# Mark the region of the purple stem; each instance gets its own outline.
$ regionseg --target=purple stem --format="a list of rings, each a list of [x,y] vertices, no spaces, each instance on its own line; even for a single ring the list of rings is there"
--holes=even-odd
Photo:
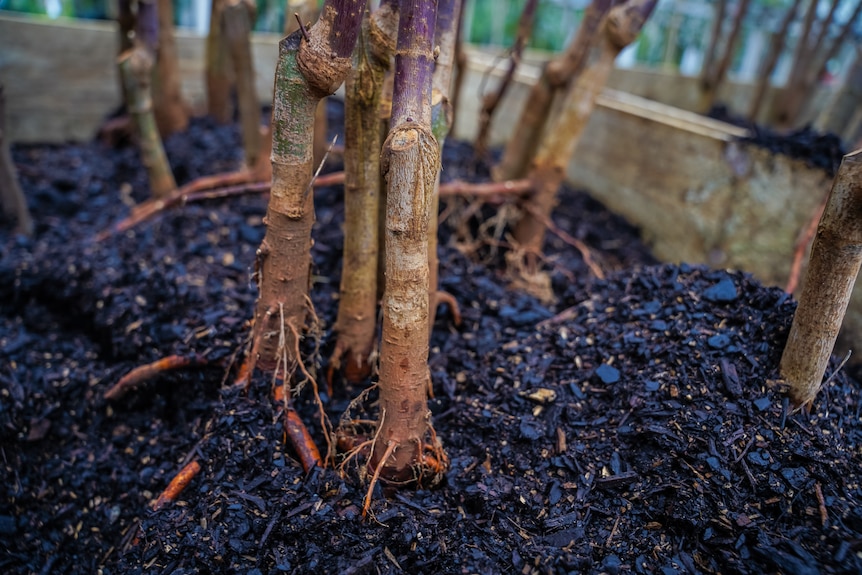
[[[158,9],[156,0],[139,0],[135,32],[137,40],[142,43],[151,54],[155,55],[158,45],[159,38]]]
[[[367,0],[326,0],[321,13],[325,14],[328,9],[337,10],[329,38],[329,44],[334,55],[340,58],[346,58],[351,56],[357,40],[360,24]]]
[[[431,82],[434,64],[433,57],[433,41],[435,28],[437,0],[402,0],[400,6],[400,14],[397,43],[391,125],[396,126],[406,122],[419,122],[427,126],[431,125]]]

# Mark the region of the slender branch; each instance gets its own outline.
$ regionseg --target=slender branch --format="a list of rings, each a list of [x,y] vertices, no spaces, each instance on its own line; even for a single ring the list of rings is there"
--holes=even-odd
[[[733,56],[739,34],[742,28],[742,24],[750,5],[750,0],[741,0],[734,18],[730,32],[724,46],[722,57],[711,79],[702,103],[702,110],[707,113],[713,105],[717,96],[718,91],[726,76]]]
[[[788,9],[778,31],[775,34],[770,45],[769,51],[760,71],[748,115],[748,119],[753,122],[757,119],[759,113],[762,106],[765,94],[779,57],[783,51],[789,28],[795,17],[802,0],[793,0],[792,4]]]
[[[525,177],[539,145],[539,140],[545,128],[551,109],[556,109],[553,102],[565,88],[570,85],[581,71],[594,38],[613,4],[612,0],[593,0],[587,8],[577,33],[563,55],[546,64],[539,79],[532,87],[523,107],[513,135],[507,143],[501,162],[491,171],[495,182]]]
[[[538,0],[526,0],[519,21],[516,38],[510,50],[509,65],[496,91],[492,91],[484,96],[479,119],[479,131],[474,144],[474,152],[477,157],[484,157],[487,152],[487,142],[493,115],[508,89],[514,77],[515,72],[520,63],[523,51],[529,39],[532,30],[535,13]]]
[[[222,12],[222,25],[224,38],[230,54],[236,81],[238,106],[239,110],[243,145],[246,165],[250,167],[257,165],[261,154],[260,109],[255,84],[255,72],[251,49],[251,36],[255,7],[246,0],[228,0]]]

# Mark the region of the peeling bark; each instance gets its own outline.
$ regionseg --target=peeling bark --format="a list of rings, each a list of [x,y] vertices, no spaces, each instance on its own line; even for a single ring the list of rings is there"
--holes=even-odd
[[[333,93],[343,81],[350,68],[351,58],[365,4],[365,0],[327,0],[318,21],[308,32],[308,41],[299,31],[282,40],[276,76],[272,120],[272,185],[266,220],[266,234],[258,251],[257,276],[260,294],[256,307],[251,350],[252,364],[266,371],[280,367],[290,374],[299,360],[294,354],[298,346],[296,340],[305,324],[309,303],[308,295],[310,264],[311,230],[314,219],[313,199],[311,191],[314,114],[320,99]]]
[[[261,151],[261,124],[260,111],[255,84],[255,74],[251,48],[251,35],[256,9],[254,5],[246,0],[229,0],[222,14],[222,26],[225,41],[229,51],[236,80],[237,97],[246,167],[252,168],[258,164]]]
[[[530,171],[529,178],[533,183],[534,193],[528,200],[514,231],[515,242],[526,254],[526,266],[515,265],[519,274],[538,279],[538,256],[541,252],[545,231],[545,221],[549,218],[556,203],[556,196],[565,174],[565,168],[579,141],[596,101],[612,70],[616,56],[635,39],[654,8],[657,0],[632,0],[612,9],[609,13],[602,32],[597,37],[598,48],[596,60],[590,63],[572,84],[565,96],[561,115],[548,127]]]
[[[439,146],[431,130],[431,104],[433,59],[432,44],[435,26],[436,0],[405,0],[401,2],[394,84],[391,129],[383,149],[382,166],[388,186],[386,225],[386,282],[383,301],[383,325],[380,355],[380,414],[377,435],[369,466],[384,482],[432,484],[439,480],[445,467],[445,456],[433,433],[426,397],[430,375],[428,367],[428,234],[429,210],[439,167]]]
[[[812,403],[821,386],[826,369],[845,314],[862,261],[862,149],[845,156],[836,177],[813,243],[805,283],[780,364],[781,377],[789,384],[790,397],[795,406],[807,406]]]
[[[398,14],[391,4],[384,3],[372,16],[365,18],[353,59],[353,69],[345,84],[345,193],[344,254],[338,313],[334,329],[338,335],[331,362],[333,370],[343,369],[347,381],[358,382],[369,376],[372,367],[369,360],[374,347],[376,328],[380,214],[380,153],[382,138],[378,116],[385,71],[389,68],[391,57],[395,50]]]

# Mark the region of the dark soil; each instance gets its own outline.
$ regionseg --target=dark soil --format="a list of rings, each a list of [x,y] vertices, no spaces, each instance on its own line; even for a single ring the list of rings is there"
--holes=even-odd
[[[586,243],[610,274],[608,280],[591,279],[578,251],[552,236],[547,251],[559,302],[551,308],[506,287],[499,258],[486,249],[466,256],[444,225],[440,281],[459,300],[465,320],[459,329],[441,312],[434,330],[430,362],[436,397],[431,403],[435,425],[453,463],[442,488],[375,496],[370,520],[359,518],[364,490],[352,468],[346,480],[330,469],[304,474],[283,438],[265,376],[256,377],[247,395],[231,387],[225,366],[244,349],[255,297],[250,271],[263,231],[264,198],[253,195],[187,206],[98,245],[89,239],[129,212],[122,199],[144,200],[147,182],[134,149],[87,145],[15,147],[14,156],[38,226],[34,242],[0,233],[0,490],[0,573],[610,573],[862,573],[862,430],[860,386],[841,372],[826,385],[810,415],[790,414],[780,388],[772,385],[795,303],[778,289],[763,287],[744,274],[655,263],[633,229],[582,193],[566,190],[556,217],[558,225]],[[323,325],[319,356],[308,359],[321,370],[331,349],[341,254],[341,189],[318,193],[313,300]],[[239,157],[238,131],[200,120],[166,144],[179,181],[232,168]],[[205,354],[211,365],[164,374],[115,404],[101,398],[123,373],[168,354]],[[153,513],[149,505],[186,461],[196,457],[203,469],[175,503]],[[463,174],[469,163],[469,148],[449,145],[444,179]],[[334,422],[359,389],[339,385],[325,407]],[[298,406],[321,442],[310,394],[304,392]]]

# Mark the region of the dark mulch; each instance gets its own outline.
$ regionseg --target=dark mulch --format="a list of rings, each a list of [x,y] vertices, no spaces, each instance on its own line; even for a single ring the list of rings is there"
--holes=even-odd
[[[862,422],[859,384],[840,373],[826,385],[810,415],[790,414],[780,390],[772,385],[795,303],[778,289],[763,287],[744,274],[655,263],[633,229],[583,194],[566,190],[556,219],[560,226],[589,245],[606,266],[617,269],[604,281],[590,279],[578,252],[553,237],[548,246],[559,302],[551,308],[506,287],[498,258],[484,264],[459,252],[444,229],[440,277],[461,305],[465,323],[455,329],[444,312],[436,322],[430,361],[435,388],[434,421],[453,463],[441,489],[376,496],[370,521],[359,518],[364,489],[353,474],[345,480],[331,470],[303,474],[283,438],[262,376],[246,395],[224,385],[225,363],[243,348],[256,294],[249,275],[263,231],[264,200],[256,195],[188,206],[99,245],[89,239],[128,212],[121,197],[144,198],[146,183],[134,149],[89,145],[15,147],[14,157],[35,212],[38,239],[28,243],[1,231],[0,293],[0,573],[623,573],[862,573],[862,508],[860,504]],[[321,358],[329,354],[340,268],[340,189],[328,189],[317,195],[314,302],[324,324]],[[238,131],[196,120],[188,133],[171,138],[167,148],[180,180],[229,168],[237,159]],[[168,354],[205,353],[212,365],[166,374],[117,404],[108,405],[101,396],[125,371]],[[178,502],[154,513],[148,504],[191,456],[204,467]],[[444,177],[462,173],[469,150],[452,145]],[[357,390],[339,387],[326,406],[334,420]],[[314,408],[306,392],[299,405],[312,425]],[[550,319],[569,308],[569,318]]]

